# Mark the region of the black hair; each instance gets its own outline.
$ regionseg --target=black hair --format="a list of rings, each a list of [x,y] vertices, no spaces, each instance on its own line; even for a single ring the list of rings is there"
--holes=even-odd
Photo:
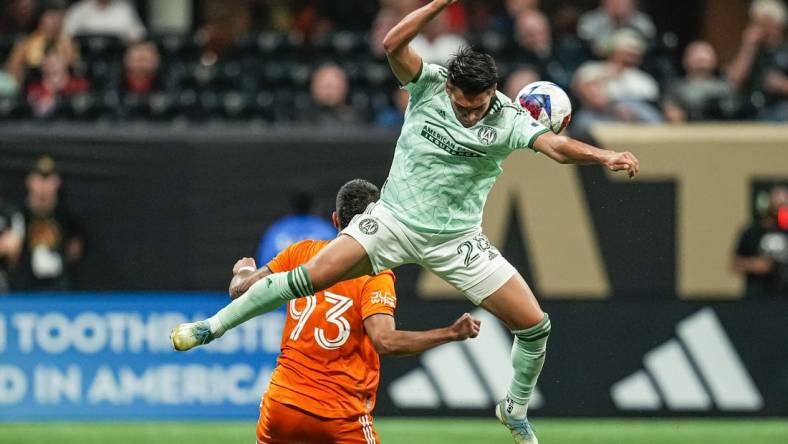
[[[336,202],[336,209],[342,230],[347,227],[354,216],[363,213],[369,204],[378,200],[380,195],[379,188],[370,182],[363,179],[354,179],[344,184],[337,193]]]
[[[465,93],[477,94],[487,90],[495,86],[498,79],[498,73],[497,68],[493,59],[489,54],[477,51],[470,47],[465,46],[461,48],[453,55],[448,64],[448,74],[447,79],[450,85],[458,88]]]

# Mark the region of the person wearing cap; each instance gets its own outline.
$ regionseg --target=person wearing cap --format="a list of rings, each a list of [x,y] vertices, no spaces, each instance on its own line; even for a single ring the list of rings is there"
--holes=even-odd
[[[40,157],[26,179],[26,185],[28,192],[23,213],[25,218],[26,234],[19,264],[13,284],[13,289],[21,291],[66,291],[74,289],[74,268],[82,257],[84,244],[80,229],[73,217],[59,201],[59,192],[61,184],[61,178],[54,160],[48,156]]]
[[[647,44],[637,32],[630,30],[617,31],[611,40],[608,58],[604,61],[593,61],[584,63],[575,74],[573,81],[573,89],[579,100],[582,108],[575,114],[573,122],[573,134],[582,139],[590,140],[590,128],[594,123],[602,121],[614,121],[656,123],[662,122],[663,118],[656,104],[659,99],[659,85],[653,77],[639,68]]]
[[[788,9],[782,0],[755,0],[749,10],[750,21],[743,34],[740,49],[727,70],[728,79],[736,89],[749,96],[750,103],[758,109],[758,120],[782,122],[788,121],[788,70],[788,46],[785,41],[785,28],[788,21]]]

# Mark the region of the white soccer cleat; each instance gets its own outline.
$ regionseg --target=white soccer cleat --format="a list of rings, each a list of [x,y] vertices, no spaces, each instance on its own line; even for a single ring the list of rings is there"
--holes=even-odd
[[[211,342],[215,338],[211,332],[208,320],[198,321],[199,322],[178,324],[171,332],[170,337],[173,347],[177,351],[186,351],[198,346]]]
[[[538,440],[526,418],[521,420],[512,418],[507,415],[506,406],[506,400],[503,400],[495,406],[495,415],[503,425],[509,429],[513,438],[515,444],[538,444]]]

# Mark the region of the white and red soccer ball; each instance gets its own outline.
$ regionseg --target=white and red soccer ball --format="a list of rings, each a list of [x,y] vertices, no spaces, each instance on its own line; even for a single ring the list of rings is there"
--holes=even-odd
[[[514,99],[514,102],[530,113],[533,118],[557,135],[569,125],[572,115],[572,107],[570,99],[564,91],[554,83],[545,81],[537,81],[526,86],[521,90]]]

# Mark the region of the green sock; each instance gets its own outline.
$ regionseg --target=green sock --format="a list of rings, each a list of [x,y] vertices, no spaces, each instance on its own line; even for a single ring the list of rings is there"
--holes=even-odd
[[[254,284],[241,296],[233,301],[208,320],[213,337],[219,337],[227,331],[254,317],[274,310],[288,301],[296,298],[314,294],[314,289],[309,275],[305,267],[301,266],[291,271],[272,274]]]
[[[514,370],[514,375],[507,395],[515,404],[509,415],[516,417],[525,417],[527,407],[545,360],[546,344],[551,328],[549,317],[546,313],[544,317],[539,323],[532,327],[524,330],[514,331],[515,338],[512,350],[512,362]]]

